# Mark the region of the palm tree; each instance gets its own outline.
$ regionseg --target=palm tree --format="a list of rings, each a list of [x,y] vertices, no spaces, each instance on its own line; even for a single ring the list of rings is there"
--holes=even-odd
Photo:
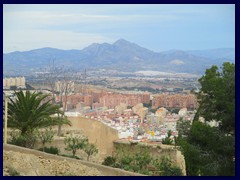
[[[8,126],[12,128],[19,129],[21,133],[21,135],[26,135],[26,134],[30,135],[34,132],[33,131],[39,128],[49,127],[50,126],[67,124],[70,125],[70,121],[66,120],[68,119],[59,118],[59,116],[53,116],[56,114],[60,114],[64,113],[60,111],[58,105],[54,105],[49,102],[52,100],[46,100],[46,98],[51,95],[49,95],[43,94],[38,92],[30,93],[30,91],[26,91],[25,95],[22,90],[18,92],[15,92],[16,96],[17,97],[15,101],[11,99],[10,100],[8,107]]]

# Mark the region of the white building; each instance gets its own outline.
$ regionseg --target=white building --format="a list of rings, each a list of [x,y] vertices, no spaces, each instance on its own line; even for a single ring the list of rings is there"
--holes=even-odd
[[[183,117],[187,115],[187,108],[183,108],[179,110],[178,115],[181,117]]]
[[[17,77],[13,78],[4,78],[3,81],[3,87],[4,89],[8,89],[13,86],[15,86],[19,88],[26,88],[26,82],[25,77]]]

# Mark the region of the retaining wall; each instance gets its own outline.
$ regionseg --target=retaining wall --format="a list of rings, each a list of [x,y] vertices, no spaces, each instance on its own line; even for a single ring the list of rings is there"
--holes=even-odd
[[[66,160],[70,162],[80,162],[80,163],[89,167],[95,168],[101,172],[104,176],[144,176],[141,174],[130,172],[123,170],[106,166],[93,163],[85,161],[79,160],[74,159],[50,154],[35,150],[12,145],[6,144],[8,145],[3,145],[3,150],[6,151],[13,151],[22,153],[26,154],[30,154],[38,156],[42,156],[43,158],[57,160],[61,161]]]

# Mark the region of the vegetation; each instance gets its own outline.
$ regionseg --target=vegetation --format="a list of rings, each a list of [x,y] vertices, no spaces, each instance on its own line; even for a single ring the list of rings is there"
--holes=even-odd
[[[26,83],[26,89],[29,90],[34,90],[36,88],[33,88],[30,84]]]
[[[173,140],[170,138],[172,133],[172,132],[170,129],[167,134],[167,137],[162,140],[162,144],[172,145],[173,144]]]
[[[191,122],[182,118],[180,118],[177,122],[176,127],[177,132],[178,130],[178,136],[182,137],[183,135],[184,137],[188,136],[189,131],[191,127]]]
[[[199,79],[201,86],[200,92],[197,95],[199,106],[190,130],[185,129],[183,133],[187,136],[179,138],[177,143],[181,146],[181,149],[185,157],[186,165],[187,175],[200,175],[207,176],[211,175],[216,176],[235,176],[235,65],[231,63],[224,63],[220,72],[217,66],[213,66],[209,69],[207,69],[205,75]],[[212,127],[205,123],[212,120],[218,121],[221,124],[217,127]],[[204,117],[205,122],[198,121],[200,117]]]
[[[10,139],[9,143],[12,144],[19,146],[31,148],[33,148],[37,139],[37,136],[36,131],[33,131],[31,134],[31,135],[27,133],[23,134],[22,135],[19,131],[15,131],[15,130],[10,133]]]
[[[159,173],[155,173],[154,175],[171,176],[182,176],[182,170],[178,167],[174,165],[173,166],[171,160],[167,157],[163,157],[159,159],[156,159],[154,162],[155,168],[156,166],[156,171],[159,171]]]
[[[43,148],[39,148],[40,151],[43,151],[47,153],[58,155],[59,155],[60,151],[57,147],[56,147],[50,146],[52,147],[46,147],[45,146],[44,151]]]
[[[143,103],[143,106],[149,108],[153,107],[152,106],[152,101],[151,99],[149,103]]]
[[[45,147],[46,142],[47,143],[51,143],[53,141],[54,133],[52,130],[51,126],[49,129],[47,128],[43,131],[41,131],[37,130],[37,136],[40,140],[42,144],[43,148],[42,146],[42,151],[44,151]]]
[[[76,155],[77,150],[81,149],[82,150],[87,154],[87,160],[89,161],[90,156],[94,155],[94,154],[98,153],[98,150],[95,144],[89,143],[87,138],[82,136],[77,136],[73,137],[72,135],[70,136],[65,138],[64,142],[67,147],[65,149],[72,152],[72,156],[71,157],[75,158],[77,157],[79,159]]]
[[[10,166],[6,167],[8,168],[9,175],[12,176],[20,176],[20,173],[14,168]]]
[[[34,132],[38,129],[61,124],[71,124],[68,120],[52,116],[59,113],[63,113],[59,110],[59,106],[50,103],[51,100],[45,100],[50,95],[45,95],[41,93],[30,93],[30,91],[26,91],[24,94],[23,91],[15,92],[16,96],[16,100],[10,99],[8,111],[8,126],[12,128],[20,130],[20,137],[22,142],[22,146],[32,148],[33,146],[30,139],[34,136]]]
[[[118,167],[116,163],[116,159],[117,161],[116,157],[111,156],[107,156],[104,160],[102,164],[108,166],[114,167]]]
[[[79,149],[83,149],[86,145],[88,143],[88,139],[84,137],[77,136],[73,137],[72,135],[70,136],[65,138],[64,142],[67,147],[66,146],[65,150],[73,152],[72,153],[72,157],[75,157],[76,151]]]
[[[156,113],[156,112],[158,108],[154,108],[156,109],[150,109],[150,112],[155,113]]]
[[[178,108],[168,108],[168,112],[169,111],[172,113],[178,114],[178,113],[180,109]]]
[[[116,151],[115,155],[106,157],[104,160],[103,165],[119,168],[129,171],[135,172],[148,175],[163,175],[170,176],[175,175],[179,176],[183,174],[180,168],[173,166],[173,165],[169,158],[158,158],[150,154],[149,147],[145,146],[137,145],[130,145],[128,149],[126,146],[124,146],[118,145]]]
[[[83,150],[84,150],[87,155],[87,160],[89,161],[90,156],[95,154],[98,153],[98,150],[94,144],[88,143],[87,143],[84,148]]]

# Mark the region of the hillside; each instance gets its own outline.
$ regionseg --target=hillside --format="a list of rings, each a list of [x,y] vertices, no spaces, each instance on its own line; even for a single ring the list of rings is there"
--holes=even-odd
[[[77,70],[82,70],[86,68],[107,68],[130,72],[144,70],[151,70],[167,72],[186,73],[191,73],[200,74],[204,73],[205,69],[214,64],[219,66],[225,61],[235,62],[235,49],[218,49],[195,51],[186,51],[174,50],[162,52],[154,52],[138,45],[127,41],[123,39],[121,39],[112,44],[105,43],[101,44],[95,43],[81,50],[63,50],[52,48],[44,48],[21,52],[15,52],[3,54],[3,71],[4,75],[19,74],[27,74],[36,72],[48,66],[50,61],[54,59],[56,64],[60,66],[62,65]]]

